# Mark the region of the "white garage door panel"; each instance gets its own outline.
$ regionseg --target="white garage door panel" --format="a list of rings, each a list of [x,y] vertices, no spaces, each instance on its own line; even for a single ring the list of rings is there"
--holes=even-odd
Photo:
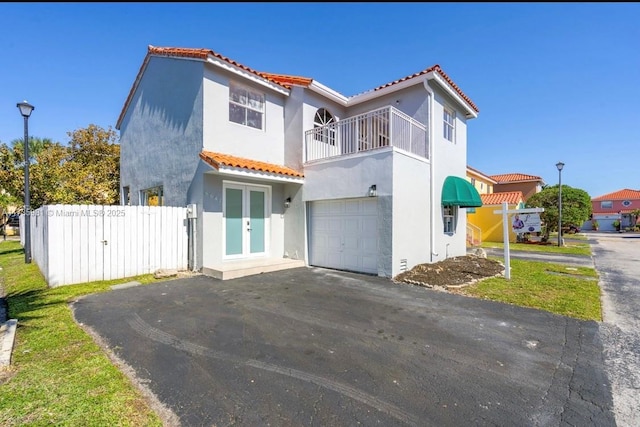
[[[324,267],[372,273],[377,273],[377,199],[373,198],[355,199],[312,202],[310,208],[310,264]]]

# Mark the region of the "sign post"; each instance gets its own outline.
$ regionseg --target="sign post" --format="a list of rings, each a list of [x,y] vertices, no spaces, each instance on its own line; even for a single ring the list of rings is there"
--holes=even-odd
[[[544,212],[544,208],[515,209],[509,210],[507,202],[502,202],[502,210],[494,210],[494,214],[502,214],[503,226],[503,237],[505,272],[505,278],[510,281],[510,258],[509,235],[509,227],[508,214],[513,213],[520,214],[533,213],[537,213]]]

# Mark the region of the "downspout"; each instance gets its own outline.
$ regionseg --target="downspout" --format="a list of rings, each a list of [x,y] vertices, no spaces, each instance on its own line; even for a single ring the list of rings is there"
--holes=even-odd
[[[434,257],[438,257],[438,253],[435,252],[435,199],[434,192],[435,194],[434,178],[435,174],[434,172],[435,164],[433,156],[434,152],[433,145],[433,122],[434,96],[434,92],[428,84],[429,78],[427,77],[424,81],[424,86],[429,95],[427,128],[427,135],[429,150],[430,172],[430,241],[430,261],[434,263]]]

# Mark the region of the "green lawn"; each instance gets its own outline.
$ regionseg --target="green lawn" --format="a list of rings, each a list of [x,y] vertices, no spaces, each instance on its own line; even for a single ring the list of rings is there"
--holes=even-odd
[[[587,320],[602,321],[602,315],[600,297],[600,290],[597,279],[598,275],[594,269],[585,267],[568,267],[564,265],[511,259],[511,280],[501,277],[487,279],[464,288],[462,292],[470,296],[544,310],[557,314]]]
[[[510,250],[555,253],[591,256],[591,249],[589,243],[575,242],[569,242],[565,241],[565,245],[560,247],[556,245],[529,244],[525,243],[510,243],[509,246]],[[505,245],[501,242],[482,242],[480,247],[487,248],[496,248],[503,249]]]
[[[155,281],[151,275],[113,281],[60,287],[49,289],[35,263],[25,264],[23,249],[17,241],[1,241],[0,246],[0,278],[4,287],[9,307],[9,317],[19,320],[11,366],[0,373],[0,426],[162,426],[161,421],[130,381],[113,365],[105,354],[83,330],[74,322],[68,302],[77,297],[91,293],[109,291],[109,285],[135,280],[145,283]]]

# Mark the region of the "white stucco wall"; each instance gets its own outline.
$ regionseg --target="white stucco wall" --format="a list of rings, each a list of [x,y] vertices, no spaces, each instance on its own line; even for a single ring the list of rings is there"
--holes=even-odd
[[[408,115],[423,124],[427,125],[428,115],[428,94],[421,81],[417,84],[384,96],[349,107],[346,113],[350,116],[361,114],[381,107],[392,106]]]
[[[284,210],[284,251],[283,256],[288,258],[306,260],[306,236],[305,229],[306,223],[305,214],[306,216],[305,204],[303,200],[303,192],[302,185],[298,184],[287,184],[283,184],[283,199],[291,198],[291,202],[290,207]]]
[[[204,71],[203,94],[204,101],[203,116],[203,144],[205,150],[216,152],[282,165],[284,164],[284,138],[285,134],[284,125],[284,112],[285,96],[266,87],[246,80],[211,65],[206,65]],[[231,81],[238,83],[265,95],[265,112],[263,118],[263,129],[256,129],[229,121],[229,85]]]
[[[369,187],[375,183],[378,195],[392,195],[392,173],[393,165],[392,158],[393,154],[391,148],[387,148],[373,152],[345,156],[336,160],[316,162],[306,165],[304,170],[305,178],[305,184],[303,190],[303,200],[308,201],[347,198],[367,197]]]
[[[200,160],[198,156],[202,147],[202,83],[203,67],[201,62],[169,58],[151,57],[126,114],[120,126],[120,187],[130,186],[130,204],[135,205],[140,204],[140,190],[162,185],[164,193],[164,204],[170,206],[184,206],[188,203],[200,202],[197,200],[187,200],[187,193],[198,167]]]
[[[392,277],[400,273],[401,260],[406,258],[408,270],[418,264],[430,262],[430,194],[429,190],[430,172],[430,162],[416,159],[400,152],[396,152],[393,157],[393,244]]]
[[[336,121],[341,120],[346,118],[346,112],[344,107],[310,90],[306,90],[304,94],[303,119],[303,130],[305,131],[313,129],[315,115],[318,109],[323,108],[327,109],[332,115]]]
[[[435,221],[435,243],[434,252],[439,255],[433,257],[434,262],[446,259],[448,257],[462,256],[466,254],[466,209],[458,209],[456,232],[452,234],[445,234],[441,200],[443,183],[447,176],[451,175],[466,179],[467,154],[467,143],[466,118],[455,101],[447,95],[435,84],[430,82],[429,86],[433,89],[435,94],[433,106],[432,136],[433,152],[432,164],[434,169],[434,181]],[[456,110],[455,137],[453,142],[444,138],[443,129],[444,104]]]

